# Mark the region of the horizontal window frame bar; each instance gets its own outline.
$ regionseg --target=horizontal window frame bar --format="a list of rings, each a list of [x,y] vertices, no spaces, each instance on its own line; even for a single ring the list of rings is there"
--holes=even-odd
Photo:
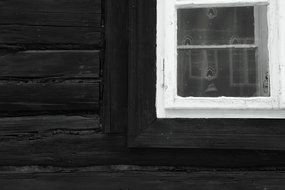
[[[191,49],[257,49],[258,47],[257,45],[253,44],[254,45],[246,44],[240,44],[236,45],[181,45],[177,46],[177,49],[181,50],[186,49],[184,50]]]
[[[231,0],[227,1],[223,0],[209,0],[205,1],[197,0],[176,0],[175,5],[176,9],[180,9],[199,8],[203,8],[216,7],[220,8],[227,7],[238,7],[257,6],[267,6],[269,5],[269,1],[267,0],[251,0],[250,2],[247,0]]]

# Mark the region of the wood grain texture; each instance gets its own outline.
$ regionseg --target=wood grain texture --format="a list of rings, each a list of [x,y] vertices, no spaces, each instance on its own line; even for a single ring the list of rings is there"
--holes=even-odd
[[[157,147],[166,147],[195,148],[233,149],[248,149],[271,150],[285,150],[285,140],[284,120],[260,119],[207,119],[193,119],[189,120],[185,119],[166,119],[162,120],[157,120],[136,139],[137,146],[148,147],[156,146]]]
[[[128,102],[127,98],[128,90],[128,77],[127,73],[128,69],[128,0],[122,0],[118,1],[114,0],[106,0],[105,3],[106,9],[105,20],[105,24],[106,28],[105,31],[106,47],[105,51],[104,80],[104,114],[105,132],[110,133],[117,133],[124,132],[127,125],[127,106]]]
[[[35,114],[47,113],[54,114],[58,113],[85,112],[99,112],[100,80],[101,50],[103,43],[102,33],[103,29],[101,0],[76,0],[72,1],[66,0],[30,0],[26,2],[19,0],[12,0],[10,1],[0,0],[0,88],[1,92],[0,99],[0,115],[18,115],[32,112]]]
[[[50,116],[27,117],[16,117],[0,118],[0,166],[32,166],[36,165],[43,166],[68,167],[77,167],[109,165],[130,165],[153,166],[171,166],[182,167],[187,166],[191,167],[228,168],[260,169],[285,167],[285,151],[263,151],[241,150],[221,150],[199,149],[130,149],[126,148],[126,143],[124,135],[107,135],[102,133],[100,123],[100,119],[98,115],[75,116],[66,116],[62,115],[56,116]]]
[[[27,12],[27,14],[35,12],[37,13],[41,12],[46,13],[52,12],[56,13],[65,12],[77,12],[82,13],[86,12],[91,13],[101,13],[101,0],[73,0],[72,2],[68,0],[29,0],[28,2],[24,2],[20,0],[11,0],[7,1],[5,0],[1,0],[0,3],[2,12],[5,10],[15,12],[19,14],[22,12]],[[18,15],[13,15],[16,16]]]
[[[44,173],[22,174],[0,174],[0,184],[2,190],[22,190],[45,189],[49,190],[82,189],[87,190],[96,189],[105,190],[103,189],[133,190],[168,190],[173,189],[186,190],[190,189],[199,190],[207,190],[211,189],[216,190],[240,189],[247,190],[281,190],[285,188],[285,171],[253,171],[249,172],[241,171],[215,171],[211,170],[205,171],[190,171],[186,172],[182,171],[154,171],[144,170],[146,171],[126,170],[118,171],[110,169],[111,170],[101,170],[94,172],[64,172],[64,169],[56,173]]]
[[[30,51],[14,53],[10,53],[2,52],[0,55],[0,79],[19,78],[25,78],[56,77],[71,78],[69,77],[80,78],[99,78],[100,62],[100,51],[93,50],[87,51],[79,51]]]
[[[4,137],[14,137],[18,136],[19,137],[29,133],[31,134],[34,133],[43,134],[46,132],[53,130],[75,130],[73,131],[80,130],[89,130],[96,129],[100,130],[100,121],[98,115],[90,115],[85,117],[83,116],[70,116],[58,115],[52,116],[44,115],[42,116],[16,117],[11,117],[1,118],[0,128],[2,140],[6,139]]]
[[[24,2],[20,0],[12,0],[8,1],[2,0],[0,2],[0,25],[40,25],[44,26],[48,25],[57,26],[75,26],[80,27],[84,26],[89,27],[93,26],[97,27],[101,27],[101,0],[75,0],[71,1],[63,0],[54,1],[40,0],[29,0],[28,2]]]
[[[156,18],[156,7],[156,0],[141,1],[135,0],[130,0],[130,21],[129,52],[128,87],[128,134],[128,142],[129,146],[132,146],[133,142],[144,130],[148,128],[150,124],[156,120],[155,100],[156,94],[155,88],[156,82]]]
[[[7,81],[0,81],[0,91],[2,92],[0,95],[0,112],[4,114],[13,113],[21,111],[65,111],[69,112],[76,111],[92,111],[96,112],[99,108],[99,89],[100,81],[96,80],[68,80],[55,78],[46,78],[42,79],[29,80]]]
[[[101,0],[76,0],[71,2],[66,0],[53,1],[41,0],[33,0],[25,2],[19,0],[3,1],[0,1],[0,44],[90,44],[101,44],[101,34],[102,30],[101,15]]]
[[[86,44],[90,45],[91,44],[101,44],[101,28],[77,27],[71,27],[49,26],[16,26],[12,25],[6,26],[0,25],[0,44]]]
[[[186,190],[190,189],[197,190],[221,190],[225,189],[241,190],[281,190],[285,188],[285,173],[273,171],[239,172],[211,171],[182,172],[150,171],[99,171],[95,172],[60,173],[22,174],[18,174],[0,175],[0,184],[2,190],[33,190],[37,189],[48,190],[52,189],[57,190],[73,189],[75,190],[80,189],[89,190],[94,189],[107,190],[111,189],[126,190]]]

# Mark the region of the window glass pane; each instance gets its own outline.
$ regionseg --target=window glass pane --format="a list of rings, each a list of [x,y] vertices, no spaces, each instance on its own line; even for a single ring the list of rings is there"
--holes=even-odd
[[[252,97],[269,96],[268,89],[268,76],[265,76],[267,69],[258,66],[257,49],[255,48],[246,48],[244,49],[200,49],[178,50],[178,73],[177,78],[178,96],[185,97],[218,97],[222,96],[231,97]]]
[[[235,7],[213,8],[202,8],[182,9],[178,9],[178,45],[210,45],[243,44],[254,44],[254,7]]]

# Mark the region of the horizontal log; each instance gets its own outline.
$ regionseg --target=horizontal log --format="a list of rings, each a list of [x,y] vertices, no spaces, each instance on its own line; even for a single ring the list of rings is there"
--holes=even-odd
[[[129,165],[162,166],[177,166],[227,168],[264,168],[269,167],[276,168],[285,166],[285,151],[226,150],[186,149],[126,149],[125,135],[108,135],[102,134],[100,127],[99,117],[95,115],[89,116],[48,116],[0,118],[0,166],[21,166],[34,165],[45,166],[68,167],[78,167],[108,165]]]
[[[23,77],[84,77],[90,77],[97,78],[99,77],[100,61],[100,56],[99,58],[100,51],[92,50],[88,51],[30,51],[15,53],[0,53],[0,78]]]
[[[101,0],[75,0],[71,1],[65,0],[50,1],[44,0],[28,0],[30,1],[12,0],[6,1],[0,0],[0,25],[23,25],[44,26],[48,25],[57,26],[92,26],[101,27]]]
[[[0,25],[0,44],[88,44],[86,45],[94,44],[99,46],[101,42],[101,35],[102,29],[95,27],[76,27],[46,26],[33,26],[11,25]]]
[[[50,50],[97,50],[102,48],[101,45],[102,44],[67,44],[69,43],[63,44],[46,44],[42,43],[40,44],[0,44],[0,49],[1,53],[5,52],[12,53],[16,53],[22,51],[32,50],[36,51],[43,50],[45,51]]]
[[[3,141],[4,137],[20,136],[30,133],[35,133],[33,132],[42,133],[54,130],[85,130],[100,129],[100,121],[98,115],[90,115],[85,117],[83,116],[67,116],[61,115],[51,116],[45,115],[47,116],[40,116],[18,117],[11,117],[1,118],[0,129],[2,139]]]
[[[17,81],[0,81],[0,113],[6,114],[8,113],[28,111],[66,111],[70,112],[75,111],[98,111],[99,107],[99,89],[100,81],[92,80],[88,81],[84,80],[68,80],[62,81],[59,79],[42,79],[38,81],[37,80]]]
[[[86,27],[101,27],[101,21],[102,17],[101,13],[95,13],[94,10],[91,10],[91,6],[87,8],[89,8],[89,12],[84,10],[75,12],[68,12],[68,10],[63,10],[60,12],[54,12],[54,10],[45,11],[31,10],[8,9],[7,10],[5,6],[0,8],[1,13],[0,14],[0,25],[10,25],[43,26],[63,26]],[[76,4],[73,5],[76,6]],[[5,10],[2,9],[5,8]]]
[[[15,25],[38,26],[63,26],[86,27],[101,27],[101,23],[102,15],[100,12],[96,13],[92,6],[88,6],[86,10],[81,10],[74,12],[70,12],[67,10],[60,10],[60,13],[53,10],[45,10],[47,11],[41,10],[22,10],[21,11],[22,7],[11,9],[7,9],[7,7],[0,7],[0,25]],[[73,3],[74,6],[77,6],[79,1],[77,3]],[[55,1],[49,1],[52,2],[57,2]]]
[[[46,13],[53,12],[57,13],[58,12],[83,12],[81,13],[88,12],[101,13],[101,0],[72,0],[74,1],[66,0],[31,0],[27,1],[17,0],[0,0],[0,8],[1,12],[5,10],[14,11],[15,13],[24,12],[41,12]]]
[[[200,190],[207,190],[211,189],[215,190],[226,189],[258,190],[285,189],[285,172],[267,171],[254,171],[250,172],[242,171],[207,171],[183,172],[175,171],[171,172],[165,171],[126,171],[120,172],[111,170],[91,172],[69,172],[64,172],[58,173],[17,174],[4,174],[0,175],[0,184],[2,190],[34,190],[38,189],[49,190],[67,190],[71,189],[78,190],[92,190],[96,189],[105,190],[115,189],[122,190],[173,190],[177,189],[182,190],[187,190],[191,189]]]
[[[0,44],[55,44],[100,44],[101,32],[102,32],[101,21],[101,0],[76,0],[72,1],[64,0],[51,1],[43,0],[31,0],[27,1],[15,0],[6,1],[2,0],[0,2]]]

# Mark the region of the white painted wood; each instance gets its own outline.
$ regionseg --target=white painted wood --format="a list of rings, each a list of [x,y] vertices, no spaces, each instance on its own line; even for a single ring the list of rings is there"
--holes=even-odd
[[[281,109],[280,104],[280,97],[282,96],[280,83],[285,74],[280,72],[280,67],[282,63],[279,60],[279,44],[285,42],[281,42],[279,38],[279,27],[280,29],[279,22],[279,13],[278,9],[280,8],[278,4],[283,0],[270,0],[270,4],[269,4],[267,9],[268,33],[268,47],[267,45],[268,51],[269,70],[270,76],[270,92],[275,104],[278,109]]]
[[[157,0],[157,21],[159,22],[157,25],[157,50],[156,48],[157,61],[156,65],[157,71],[157,82],[156,87],[157,85],[156,98],[156,108],[157,116],[158,118],[162,118],[166,116],[165,111],[164,104],[165,96],[164,98],[165,81],[164,61],[164,57],[165,37],[164,39],[165,33],[164,19],[165,11],[164,0]]]
[[[232,45],[180,45],[176,47],[179,49],[226,49],[230,48],[235,49],[240,49],[249,48],[247,49],[253,48],[257,48],[257,45],[253,44],[254,45],[248,44],[236,44]]]
[[[285,52],[281,52],[284,48],[285,41],[284,36],[285,33],[284,20],[285,15],[278,12],[278,9],[285,10],[285,1],[279,0],[166,0],[157,0],[157,66],[157,82],[156,105],[158,118],[285,118],[285,110],[281,109],[285,107],[285,56]],[[271,93],[271,97],[245,98],[233,98],[229,97],[209,98],[193,98],[195,97],[183,98],[177,96],[177,14],[177,7],[181,8],[210,7],[248,6],[250,5],[268,5],[268,11],[267,15],[269,32],[268,33],[269,65]],[[192,49],[203,49],[206,47],[198,46],[181,46],[178,48]],[[211,46],[214,48],[229,48],[227,44],[226,46]],[[238,48],[243,48],[248,45],[233,45]],[[248,48],[256,48],[256,45],[250,45]],[[282,31],[282,35],[279,33]]]
[[[223,97],[213,98],[209,98],[189,97],[185,98],[179,97],[178,96],[169,104],[165,103],[165,108],[168,109],[225,109],[234,110],[238,109],[242,110],[247,109],[277,109],[278,107],[273,101],[271,97],[267,97],[245,98]]]
[[[280,82],[281,88],[280,90],[281,94],[281,98],[280,107],[284,109],[285,107],[285,10],[284,12],[285,4],[285,0],[282,0],[278,1],[278,17],[279,17],[278,21],[279,29],[278,38],[280,42],[279,45],[279,53],[278,51],[279,58],[280,68],[282,75],[281,73],[281,78]]]
[[[285,111],[283,110],[257,110],[253,109],[241,110],[235,109],[237,110],[219,109],[170,109],[165,111],[165,115],[161,118],[203,118],[210,119],[217,118],[238,119],[243,118],[254,119],[269,118],[280,119],[284,119]]]
[[[194,8],[213,7],[226,7],[241,6],[245,6],[264,5],[268,5],[270,0],[176,0],[176,7],[179,8]]]

